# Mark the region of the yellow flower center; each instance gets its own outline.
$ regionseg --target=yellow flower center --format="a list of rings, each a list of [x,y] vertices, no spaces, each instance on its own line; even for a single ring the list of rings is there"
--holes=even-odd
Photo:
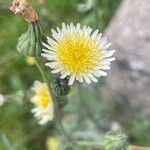
[[[40,87],[37,92],[38,101],[37,104],[38,107],[45,108],[51,103],[52,103],[52,101],[48,88],[44,87]]]
[[[26,59],[26,63],[31,66],[33,66],[36,62],[35,63],[35,58],[33,57],[27,56]]]
[[[58,140],[58,139],[51,137],[49,138],[48,138],[47,142],[47,146],[48,150],[58,150],[59,148],[59,144],[60,144]]]
[[[56,54],[58,61],[64,68],[72,73],[78,74],[87,73],[91,70],[93,70],[100,62],[102,57],[100,45],[96,43],[97,42],[90,37],[82,34],[76,33],[74,34],[68,34],[61,39],[55,46],[56,50]]]

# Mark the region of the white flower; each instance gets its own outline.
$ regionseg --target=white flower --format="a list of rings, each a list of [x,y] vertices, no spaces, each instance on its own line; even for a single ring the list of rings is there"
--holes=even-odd
[[[52,38],[48,37],[47,36],[47,40],[48,44],[44,43],[42,44],[47,48],[43,50],[42,56],[47,58],[49,62],[45,64],[48,66],[52,69],[51,73],[60,73],[62,79],[67,76],[71,77],[69,79],[68,85],[72,85],[76,79],[80,82],[84,81],[90,85],[91,81],[95,82],[99,82],[98,81],[97,77],[105,76],[108,74],[104,71],[110,69],[110,65],[113,60],[116,60],[112,56],[116,50],[112,50],[108,51],[107,49],[111,44],[107,42],[107,38],[102,38],[102,34],[97,30],[96,30],[92,32],[92,30],[89,26],[85,26],[81,29],[79,22],[75,27],[72,22],[70,25],[65,25],[63,22],[62,27],[62,29],[57,28],[57,31],[53,30],[52,31]]]
[[[6,100],[4,96],[1,94],[0,95],[0,106],[2,106]]]
[[[47,83],[42,83],[38,81],[35,81],[34,84],[33,89],[35,93],[36,94],[32,97],[31,102],[35,104],[35,108],[32,109],[31,112],[34,113],[35,117],[37,117],[39,121],[39,124],[44,125],[42,124],[46,124],[49,121],[53,120],[53,113],[54,115],[53,104],[52,98],[51,96],[48,88],[46,84]]]

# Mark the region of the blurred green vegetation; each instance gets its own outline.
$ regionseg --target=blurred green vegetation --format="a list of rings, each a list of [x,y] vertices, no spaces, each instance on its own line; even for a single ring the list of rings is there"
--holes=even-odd
[[[37,121],[30,112],[32,106],[29,101],[30,99],[30,92],[29,92],[34,80],[38,80],[42,81],[40,74],[35,66],[29,66],[26,62],[25,56],[23,56],[16,51],[17,38],[27,30],[27,23],[19,16],[14,15],[8,10],[11,3],[11,0],[4,1],[0,0],[0,93],[6,95],[7,100],[8,100],[4,106],[0,106],[0,149],[5,150],[26,150],[30,149],[37,150],[44,150],[47,137],[55,135],[59,131],[55,131],[55,123],[50,123],[42,127],[38,125]],[[131,142],[138,145],[148,146],[150,137],[147,131],[150,131],[148,119],[149,115],[137,115],[138,110],[129,112],[129,114],[126,114],[126,110],[133,110],[130,107],[128,102],[118,102],[111,104],[101,95],[101,88],[105,82],[101,78],[100,84],[89,87],[85,86],[81,87],[81,91],[79,95],[79,88],[74,88],[68,96],[69,102],[64,108],[64,115],[63,119],[64,125],[70,136],[73,132],[72,138],[92,140],[100,139],[101,135],[110,129],[110,124],[113,120],[118,121],[129,136]],[[83,13],[77,11],[77,5],[86,1],[80,0],[45,0],[45,3],[41,3],[41,0],[34,1],[32,0],[32,4],[39,14],[41,23],[43,30],[46,35],[50,35],[50,29],[59,25],[63,22],[69,23],[71,22],[75,23],[79,22],[83,25],[89,25],[93,26],[95,11],[91,9]],[[99,18],[98,22],[100,30],[103,32],[107,26],[121,2],[121,0],[99,0],[97,10]],[[63,143],[64,149],[67,149]],[[59,138],[63,141],[62,137]]]

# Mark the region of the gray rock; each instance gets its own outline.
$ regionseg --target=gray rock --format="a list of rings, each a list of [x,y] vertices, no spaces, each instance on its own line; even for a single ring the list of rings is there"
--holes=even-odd
[[[133,107],[142,107],[145,109],[150,107],[150,0],[124,0],[116,14],[105,33],[109,40],[112,44],[114,49],[116,49],[116,61],[114,62],[107,78],[107,83],[105,89],[105,93],[108,99],[114,100],[118,100],[129,101]]]

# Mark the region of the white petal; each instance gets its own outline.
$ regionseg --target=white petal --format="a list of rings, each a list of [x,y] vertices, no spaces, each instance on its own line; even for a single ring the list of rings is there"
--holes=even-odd
[[[61,33],[60,27],[59,29],[58,27],[56,28],[58,33]]]
[[[110,68],[110,66],[106,65],[104,67],[104,65],[100,67],[100,69],[105,70],[109,70]]]
[[[40,125],[44,125],[45,124],[50,120],[49,117],[50,116],[46,116],[42,118],[39,122]]]
[[[44,46],[45,47],[48,49],[51,49],[51,46],[43,42],[42,43]]]
[[[51,51],[52,50],[42,49],[42,51],[48,54],[55,54],[55,52]]]
[[[45,66],[47,66],[53,69],[60,67],[59,66],[59,65],[56,61],[54,62],[50,62],[45,64]]]
[[[111,62],[115,60],[115,58],[113,57],[111,58],[104,59],[106,60],[104,61]]]
[[[62,75],[65,74],[68,76],[71,74],[70,72],[65,69],[64,68],[61,72]]]
[[[97,71],[93,71],[92,74],[96,77],[101,77],[101,74]]]
[[[53,72],[53,74],[61,72],[62,68],[58,68],[51,71],[52,74]]]
[[[97,78],[96,78],[90,73],[89,72],[88,77],[94,82],[98,82]]]
[[[67,76],[67,73],[65,73],[61,75],[60,78],[63,79]]]
[[[94,40],[98,34],[99,30],[95,30],[93,34],[91,36]]]
[[[54,29],[51,30],[52,34],[54,34],[54,35],[58,34]]]
[[[107,38],[102,38],[101,41],[101,42],[104,46],[107,42]]]
[[[50,54],[43,53],[40,55],[44,57],[48,59],[46,60],[56,60],[56,56],[54,56]]]
[[[33,115],[37,118],[41,118],[42,116],[42,112],[40,111],[38,111]]]
[[[66,29],[66,24],[64,23],[62,23],[62,31],[65,32],[66,32],[67,28]]]
[[[56,32],[56,31],[52,29],[51,31],[52,33],[52,37],[57,41],[58,41],[61,35],[61,34]]]
[[[57,44],[57,42],[51,38],[49,37],[47,37],[47,41],[51,46],[52,44],[52,46]]]
[[[111,45],[111,43],[107,43],[104,47],[104,49],[106,49],[110,47]]]
[[[72,74],[69,79],[68,84],[69,85],[71,86],[74,82],[75,80],[75,74]]]
[[[111,62],[103,60],[100,65],[102,66],[103,65],[111,65]]]
[[[102,33],[99,33],[97,36],[96,40],[99,41],[100,41],[102,37]]]
[[[70,23],[70,29],[72,33],[74,30],[74,24],[72,23]]]
[[[83,77],[81,76],[79,76],[79,82],[83,82]]]
[[[94,72],[93,70],[93,75],[97,77],[104,76],[108,75],[107,74],[107,73],[101,70],[95,70]]]
[[[39,110],[36,108],[35,108],[31,109],[32,114],[33,113],[35,113]]]
[[[89,27],[87,29],[87,33],[89,36],[92,32],[92,29],[93,28]]]
[[[77,32],[80,32],[81,30],[80,24],[78,23],[77,22],[76,28]]]
[[[55,46],[51,47],[53,46],[47,45],[48,46],[47,49],[43,49],[43,50],[47,50],[48,49],[48,50],[53,52],[54,51],[55,52],[56,51]],[[44,46],[46,47],[45,44]],[[47,52],[48,52],[49,51],[47,51]]]
[[[97,71],[102,75],[100,76],[106,76],[107,74],[107,73],[101,70]]]
[[[91,82],[90,78],[86,75],[83,75],[83,77],[86,83],[88,84],[92,83]]]
[[[115,50],[113,50],[105,52],[103,58],[110,57],[115,53]]]

